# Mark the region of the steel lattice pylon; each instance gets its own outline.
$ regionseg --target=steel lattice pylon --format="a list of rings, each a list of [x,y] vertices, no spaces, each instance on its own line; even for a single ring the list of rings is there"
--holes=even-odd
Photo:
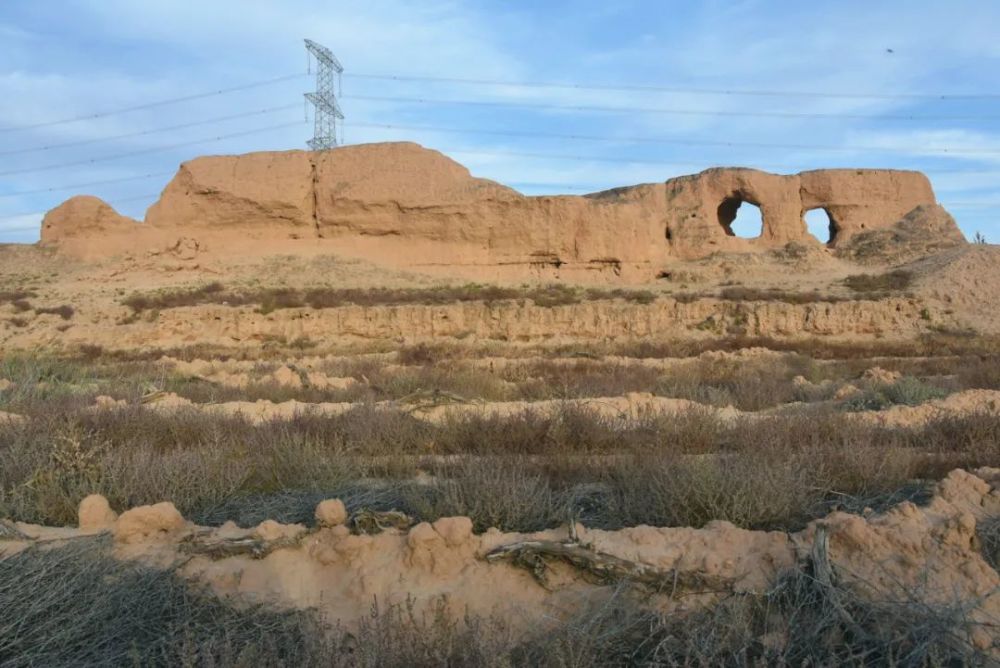
[[[305,94],[306,99],[314,105],[314,137],[306,143],[313,150],[326,150],[338,146],[337,127],[337,120],[343,120],[344,116],[339,107],[336,97],[341,88],[341,75],[344,69],[332,52],[327,48],[309,39],[304,39],[307,51],[316,58],[317,68],[316,91]],[[334,80],[336,74],[336,85]]]

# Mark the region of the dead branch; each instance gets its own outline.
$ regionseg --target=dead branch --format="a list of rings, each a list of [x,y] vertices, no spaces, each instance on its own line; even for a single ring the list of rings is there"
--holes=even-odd
[[[309,532],[305,532],[294,538],[282,538],[269,541],[251,536],[239,538],[206,538],[195,534],[187,537],[180,545],[181,551],[194,556],[203,556],[216,560],[239,556],[248,556],[253,559],[262,559],[276,550],[297,547]]]
[[[810,555],[813,576],[843,623],[854,632],[865,633],[843,603],[838,578],[830,560],[829,551],[829,539],[828,528],[822,524],[817,524]]]
[[[685,594],[730,592],[735,578],[729,579],[697,572],[682,572],[675,569],[662,570],[646,564],[631,561],[595,550],[591,547],[574,540],[564,541],[524,541],[495,548],[485,556],[487,561],[510,560],[513,564],[529,569],[538,582],[547,588],[546,560],[558,560],[575,567],[602,584],[629,582],[642,585],[661,593],[666,593],[672,597]]]
[[[350,525],[357,534],[377,534],[388,528],[397,529],[403,531],[408,530],[414,523],[413,519],[399,511],[377,511],[365,509],[360,509],[350,518]]]

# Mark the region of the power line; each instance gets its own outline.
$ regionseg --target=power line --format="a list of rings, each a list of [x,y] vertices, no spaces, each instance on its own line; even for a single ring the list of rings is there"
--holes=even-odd
[[[100,185],[106,185],[153,178],[174,176],[175,172],[161,172],[127,177],[82,183],[32,190],[19,191],[6,193],[0,193],[0,198],[29,195],[48,193]]]
[[[987,100],[1000,99],[1000,93],[930,93],[908,94],[822,92],[818,91],[793,91],[693,88],[640,84],[635,85],[619,84],[585,84],[570,82],[551,82],[419,76],[415,75],[393,75],[370,73],[345,73],[345,76],[361,79],[391,81],[452,83],[472,85],[496,85],[527,88],[550,88],[607,91],[636,91],[735,96],[798,97],[860,99],[961,100]],[[302,72],[278,77],[250,82],[236,86],[171,98],[167,98],[148,103],[55,120],[0,128],[0,132],[14,132],[102,118],[110,116],[226,94],[275,84],[308,76]]]
[[[25,125],[0,128],[0,132],[14,132],[101,118],[119,114],[216,96],[274,84],[303,77],[304,73],[299,73],[270,79],[261,80],[237,86],[184,96],[164,99],[153,102],[80,116]]]
[[[871,146],[836,146],[729,141],[720,141],[657,137],[622,137],[552,133],[548,132],[457,128],[440,126],[383,124],[377,123],[351,123],[352,127],[358,127],[415,131],[428,131],[457,134],[487,135],[562,139],[567,140],[619,143],[648,143],[699,146],[735,147],[845,152],[867,151],[912,154],[913,150],[904,148]],[[972,154],[993,155],[1000,154],[1000,149],[954,148],[923,148],[922,152],[946,155],[966,153]]]
[[[394,75],[371,73],[350,73],[345,76],[357,79],[414,82],[427,82],[518,87],[527,88],[550,88],[607,91],[630,91],[731,96],[783,97],[843,99],[916,100],[985,100],[1000,99],[1000,93],[874,93],[862,92],[856,93],[809,91],[716,88],[689,88],[673,86],[638,84],[584,84],[572,82],[554,82],[524,81],[407,75]]]
[[[36,152],[48,150],[72,147],[149,135],[164,132],[172,131],[221,122],[282,111],[294,108],[299,108],[299,104],[290,104],[281,106],[266,108],[244,113],[222,116],[176,125],[110,136],[80,140],[31,148],[25,148],[0,152],[0,156]]]
[[[667,108],[621,107],[614,107],[587,105],[566,105],[528,102],[494,101],[377,96],[349,95],[342,98],[355,100],[440,105],[498,107],[607,113],[621,113],[632,114],[639,113],[693,116],[789,118],[880,120],[932,121],[949,120],[955,121],[994,120],[1000,119],[1000,115],[941,115],[818,113],[803,112],[700,110]]]
[[[684,162],[637,158],[624,158],[591,154],[573,154],[529,152],[489,149],[447,149],[441,148],[442,153],[453,154],[482,155],[490,157],[513,157],[535,159],[546,159],[589,162],[602,162],[622,164],[636,164],[670,168],[692,168],[700,171],[713,167],[703,162]],[[959,168],[934,168],[870,167],[862,167],[852,165],[841,167],[827,167],[823,169],[891,169],[917,171],[930,174],[993,174],[994,170],[983,170]],[[757,163],[753,166],[740,166],[740,168],[770,170],[776,172],[797,173],[805,170],[800,165],[772,163]]]
[[[177,148],[205,143],[209,143],[226,139],[261,133],[278,129],[301,125],[302,121],[281,124],[235,133],[226,134],[213,137],[178,143],[111,155],[65,163],[53,164],[32,168],[0,172],[0,176],[30,173],[83,165],[170,150]]]

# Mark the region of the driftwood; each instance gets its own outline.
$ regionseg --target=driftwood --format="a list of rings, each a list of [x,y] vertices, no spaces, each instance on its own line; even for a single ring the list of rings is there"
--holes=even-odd
[[[714,593],[731,592],[733,583],[738,578],[724,578],[696,572],[682,572],[675,569],[661,570],[650,565],[624,559],[610,554],[597,551],[577,538],[574,526],[570,531],[570,538],[566,541],[523,541],[498,547],[485,555],[486,561],[510,560],[513,564],[529,569],[541,586],[549,588],[546,573],[547,561],[556,560],[566,563],[582,571],[592,579],[602,584],[612,584],[624,582],[638,584],[659,593],[665,593],[671,597],[696,593]]]

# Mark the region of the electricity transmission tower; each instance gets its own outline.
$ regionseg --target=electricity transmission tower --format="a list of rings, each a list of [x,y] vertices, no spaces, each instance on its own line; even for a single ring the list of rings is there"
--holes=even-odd
[[[306,99],[314,105],[314,137],[306,143],[311,149],[317,151],[326,150],[337,146],[337,121],[345,119],[336,100],[336,95],[341,89],[341,75],[344,68],[329,49],[309,39],[304,39],[307,51],[316,58],[317,64],[316,90],[305,94]],[[333,81],[336,73],[336,87]]]

